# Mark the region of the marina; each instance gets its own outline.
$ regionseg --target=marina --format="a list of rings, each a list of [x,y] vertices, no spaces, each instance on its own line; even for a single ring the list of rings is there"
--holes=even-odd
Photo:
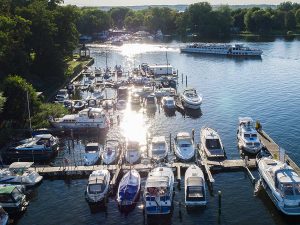
[[[71,207],[74,211],[71,201],[80,204],[90,224],[94,224],[91,218],[97,218],[107,224],[117,224],[122,218],[124,208],[135,203],[131,211],[125,213],[127,222],[136,217],[134,224],[153,224],[153,220],[144,215],[152,214],[150,208],[146,209],[148,204],[153,205],[152,196],[157,189],[166,194],[164,186],[156,186],[154,192],[152,188],[145,190],[149,173],[158,167],[170,168],[174,177],[171,185],[175,194],[172,198],[173,209],[167,224],[177,224],[186,221],[194,225],[203,219],[207,221],[203,224],[220,224],[216,219],[220,215],[220,222],[227,225],[225,217],[233,218],[228,204],[232,204],[232,198],[240,204],[249,201],[261,208],[265,208],[260,199],[252,196],[256,185],[260,179],[257,173],[257,162],[255,157],[237,149],[238,142],[236,135],[238,116],[245,115],[241,109],[231,117],[232,124],[229,131],[228,127],[224,130],[224,117],[218,122],[215,117],[208,119],[209,114],[219,112],[217,107],[212,107],[213,101],[209,94],[215,96],[217,94],[197,85],[194,75],[182,76],[182,82],[180,75],[184,68],[179,66],[178,70],[173,78],[176,83],[176,94],[165,94],[174,97],[175,107],[168,108],[162,105],[160,100],[167,91],[156,92],[161,81],[157,79],[155,85],[144,88],[144,94],[138,94],[145,96],[145,101],[138,97],[139,103],[131,102],[131,85],[139,86],[135,84],[123,82],[122,87],[130,88],[119,88],[121,83],[119,79],[128,80],[128,76],[119,76],[113,72],[111,76],[119,82],[109,81],[109,87],[105,86],[104,92],[105,98],[96,100],[93,108],[103,108],[103,112],[107,118],[107,128],[105,132],[98,126],[90,125],[94,129],[86,128],[77,130],[75,122],[72,128],[62,127],[51,128],[46,130],[59,138],[60,142],[57,156],[47,163],[35,163],[31,169],[41,175],[45,179],[33,192],[39,191],[39,199],[29,197],[29,206],[24,216],[14,222],[18,224],[25,224],[34,220],[29,215],[41,215],[36,210],[37,205],[42,209],[41,202],[50,189],[58,185],[62,191],[71,192],[76,191],[77,198],[72,196],[65,202],[58,206],[62,211],[64,207]],[[194,209],[190,212],[185,201],[185,174],[188,168],[193,165],[197,165],[203,172],[207,189],[206,209]],[[104,208],[98,206],[89,208],[84,194],[88,184],[103,184],[97,180],[87,180],[94,171],[108,170],[110,174],[109,186],[110,190]],[[201,146],[204,142],[201,138],[201,128],[209,125],[219,128],[217,132],[222,140],[224,154],[220,157],[208,157]],[[270,131],[270,126],[263,116],[257,116],[251,111],[252,118],[259,118],[263,125],[264,129],[258,129],[258,137],[265,151],[269,151],[273,158],[277,158],[281,155],[278,144],[273,141],[274,133]],[[186,108],[181,100],[180,94],[192,84],[201,94],[201,104],[200,109],[192,109]],[[181,133],[180,138],[185,138],[184,133],[189,133],[194,148],[193,157],[181,158],[179,153],[175,152],[176,144],[175,137]],[[84,162],[88,153],[87,147],[93,144],[99,146],[99,153],[100,157],[94,165],[88,165]],[[125,182],[124,177],[130,177],[130,171],[137,171],[141,178],[140,184],[141,189],[130,189],[128,185],[134,181]],[[151,139],[156,136],[154,143],[166,142],[161,152],[168,152],[164,156],[154,159],[155,147],[151,147]],[[286,151],[285,158],[290,166],[296,171],[300,170],[290,153]],[[222,191],[222,213],[218,215],[217,208],[218,190]],[[246,194],[242,200],[240,194],[229,197],[233,187]],[[84,100],[92,91],[88,90],[80,90],[81,98],[76,100]],[[130,158],[132,154],[128,149],[140,149],[132,162]],[[99,62],[98,53],[95,53],[95,67],[103,66],[103,61]],[[171,51],[169,61],[180,53]],[[127,190],[137,191],[132,199]],[[107,143],[108,140],[118,140],[118,144]],[[72,81],[76,83],[82,78],[82,74]],[[116,157],[108,160],[111,153],[112,149]],[[170,194],[160,196],[168,200]],[[140,72],[146,77],[149,72]],[[55,219],[56,223],[61,224],[60,219]],[[202,213],[196,216],[193,211]],[[149,76],[150,84],[154,79]],[[154,92],[160,96],[148,94]],[[102,158],[105,152],[106,162]],[[164,212],[157,208],[155,212]],[[68,224],[77,224],[71,220]],[[123,74],[130,74],[124,69]],[[117,52],[114,57],[120,57]],[[129,197],[123,200],[123,195]],[[98,47],[91,50],[96,52]],[[209,145],[214,148],[212,141]],[[228,224],[235,224],[234,220]],[[113,213],[117,215],[112,219]],[[110,60],[120,61],[115,58]],[[69,190],[64,188],[69,185]],[[225,106],[225,110],[231,110]],[[210,139],[208,134],[205,138]],[[236,179],[240,182],[235,183]],[[217,102],[221,100],[216,98]]]

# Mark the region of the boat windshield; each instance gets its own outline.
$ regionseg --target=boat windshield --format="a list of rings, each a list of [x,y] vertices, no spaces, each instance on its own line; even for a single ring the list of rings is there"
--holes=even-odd
[[[294,196],[300,196],[300,183],[281,183],[280,188],[282,193],[286,198],[290,198]]]
[[[152,143],[152,149],[154,150],[152,150],[154,154],[164,154],[166,150],[165,145],[164,143]]]
[[[11,194],[13,198],[13,200],[14,198],[17,203],[20,199],[21,201],[22,195],[18,189],[16,187],[12,192]]]
[[[207,149],[220,149],[221,147],[219,139],[206,139],[206,145]]]
[[[194,201],[205,200],[204,191],[204,187],[202,186],[189,186],[187,189],[187,197],[186,197],[188,201]]]
[[[191,144],[189,143],[183,143],[181,144],[178,145],[182,148],[183,147],[191,147]]]
[[[89,193],[94,194],[101,193],[103,192],[105,188],[105,184],[104,183],[100,184],[89,184],[88,190],[89,188]]]

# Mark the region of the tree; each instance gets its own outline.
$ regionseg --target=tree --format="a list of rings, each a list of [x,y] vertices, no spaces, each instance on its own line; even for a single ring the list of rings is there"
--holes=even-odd
[[[293,3],[289,1],[285,2],[283,2],[279,4],[278,9],[282,11],[287,11],[285,12],[292,10],[293,8]]]
[[[285,15],[285,25],[286,29],[291,30],[295,29],[296,27],[296,21],[295,14],[293,12],[289,11],[290,12],[286,12]]]
[[[300,24],[300,9],[298,9],[295,14],[295,18],[297,23]]]
[[[188,11],[189,19],[189,26],[192,32],[194,32],[205,35],[205,34],[207,31],[207,22],[211,20],[210,15],[211,17],[211,14],[212,8],[210,4],[206,2],[199,2],[201,3],[196,3],[189,6],[187,10]]]
[[[0,114],[2,112],[5,101],[6,103],[6,99],[7,98],[3,97],[3,93],[0,93]]]
[[[41,103],[38,98],[35,90],[32,85],[26,82],[26,80],[19,76],[13,75],[14,76],[9,76],[4,80],[2,90],[3,88],[3,94],[6,99],[3,110],[1,116],[3,120],[12,121],[15,127],[23,127],[28,117],[27,100],[27,94],[28,94],[30,106],[31,114],[35,114],[38,110]]]
[[[269,32],[270,32],[272,23],[271,16],[271,15],[269,12],[262,9],[258,9],[260,10],[252,10],[248,11],[245,15],[245,24],[248,31],[265,34]]]
[[[127,14],[124,22],[125,26],[128,30],[135,31],[139,30],[142,25],[143,27],[144,21],[144,17],[142,13],[143,12],[137,11],[129,11]]]
[[[113,26],[117,27],[118,29],[122,29],[124,26],[125,19],[126,15],[130,10],[129,8],[123,7],[114,7],[109,10],[110,18],[111,16]]]
[[[240,31],[246,30],[245,29],[244,17],[247,12],[247,9],[239,9],[232,11],[232,13],[231,14],[233,22],[233,27],[238,28],[239,32]]]

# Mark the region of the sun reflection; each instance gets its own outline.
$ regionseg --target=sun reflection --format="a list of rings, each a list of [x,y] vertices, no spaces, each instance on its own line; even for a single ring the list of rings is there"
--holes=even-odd
[[[144,115],[140,112],[132,111],[130,106],[129,104],[124,112],[124,116],[120,124],[122,134],[126,139],[138,141],[141,145],[146,143],[146,138],[148,127],[147,127],[145,122]]]
[[[150,52],[158,52],[175,51],[173,52],[178,51],[178,49],[167,47],[169,46],[163,45],[158,45],[148,44],[137,43],[133,44],[123,44],[120,48],[121,53],[123,56],[132,57],[139,54]]]

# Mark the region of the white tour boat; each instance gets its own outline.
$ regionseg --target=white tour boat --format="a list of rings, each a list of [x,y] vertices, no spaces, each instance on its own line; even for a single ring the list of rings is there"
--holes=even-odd
[[[193,43],[181,48],[181,52],[195,53],[210,54],[222,55],[233,56],[261,56],[263,52],[259,49],[256,49],[245,46],[241,44],[237,44],[233,45],[229,44],[215,44],[197,43]]]
[[[184,180],[185,182],[185,205],[190,206],[204,206],[207,204],[206,193],[206,189],[204,175],[202,171],[199,167],[195,165],[191,165],[186,171]]]
[[[181,132],[177,134],[175,138],[175,147],[174,149],[175,153],[179,160],[184,161],[188,161],[192,160],[195,154],[195,149],[194,142],[192,138],[189,133],[185,132]]]
[[[50,122],[53,126],[57,128],[70,129],[94,128],[105,129],[109,127],[109,121],[102,109],[98,108],[88,108],[78,112],[78,114],[76,114],[66,115],[61,118],[52,118],[51,117]]]
[[[261,157],[263,158],[257,159],[258,165],[258,170],[262,181],[262,185],[273,202],[278,209],[283,213],[287,215],[300,215],[300,178],[298,174],[289,166],[287,164],[277,160],[266,157]]]
[[[85,154],[84,152],[83,162],[85,166],[89,166],[94,165],[100,160],[101,150],[101,149],[98,143],[88,143],[85,148]]]
[[[172,212],[173,204],[174,175],[172,169],[168,167],[158,167],[153,169],[152,169],[148,175],[145,186],[144,193],[144,199],[145,211],[147,215],[152,215],[169,214]]]
[[[256,130],[253,125],[253,121],[252,118],[248,117],[240,117],[239,119],[238,132],[237,130],[238,146],[239,148],[251,154],[256,154],[262,149],[262,145],[258,137],[258,134]]]
[[[165,136],[156,136],[152,138],[150,146],[150,150],[151,158],[158,161],[162,160],[166,158],[168,154],[168,145],[166,141]]]
[[[205,153],[208,158],[223,158],[225,157],[225,153],[223,145],[221,139],[219,135],[216,131],[211,128],[207,127],[203,127],[201,130],[201,150]]]
[[[26,187],[30,187],[36,185],[42,181],[43,177],[41,176],[36,172],[35,172],[33,168],[29,168],[33,165],[33,162],[14,162],[8,167],[10,168],[1,169],[0,172],[0,183],[3,184],[16,184],[25,185]]]
[[[200,107],[202,103],[202,98],[197,92],[195,89],[191,88],[192,89],[185,89],[181,95],[180,96],[181,101],[184,107],[191,109],[200,109]]]
[[[103,201],[109,193],[110,178],[110,174],[108,170],[104,169],[105,170],[98,170],[94,171],[90,174],[86,190],[86,200],[90,203],[95,203]]]

